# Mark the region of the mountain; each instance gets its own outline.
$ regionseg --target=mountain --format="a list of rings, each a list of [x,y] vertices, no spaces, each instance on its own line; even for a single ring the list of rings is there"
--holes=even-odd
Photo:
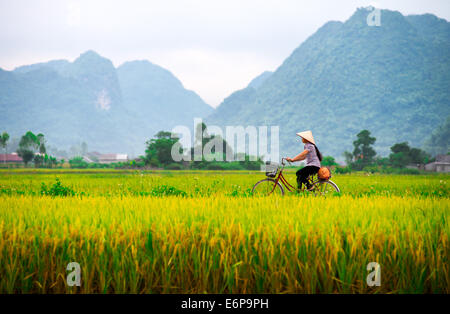
[[[205,120],[208,125],[276,125],[280,126],[280,154],[293,156],[302,150],[302,145],[294,133],[311,128],[318,146],[325,155],[332,155],[341,160],[344,150],[352,150],[352,143],[359,131],[367,128],[377,139],[375,147],[379,154],[387,155],[392,144],[405,141],[416,147],[422,145],[430,133],[450,115],[450,23],[431,14],[407,16],[395,11],[381,10],[381,26],[367,26],[368,9],[359,9],[345,22],[330,21],[324,25],[297,48],[274,73],[270,74],[257,88],[250,86],[232,94],[221,103],[216,111]]]
[[[248,87],[255,88],[253,89],[258,89],[272,74],[274,72],[266,71],[264,72],[255,78],[249,83]]]
[[[13,136],[20,136],[29,130],[43,133],[51,145],[60,147],[85,141],[100,150],[119,149],[119,146],[109,144],[111,137],[116,138],[120,137],[120,133],[116,126],[116,117],[121,115],[124,111],[122,105],[121,94],[115,69],[110,61],[90,51],[83,54],[73,63],[50,62],[50,65],[42,64],[27,67],[23,67],[11,72],[4,71],[0,83],[0,125]]]
[[[125,63],[118,68],[117,72],[123,96],[123,100],[126,105],[127,109],[133,113],[134,129],[133,134],[139,136],[142,143],[161,130],[169,131],[173,126],[180,125],[185,125],[189,127],[193,130],[193,118],[198,117],[205,117],[213,111],[213,108],[206,104],[195,92],[185,89],[180,81],[169,71],[159,66],[146,61],[133,61]]]
[[[228,117],[227,121],[233,121],[233,118],[236,113],[245,110],[241,106],[251,103],[256,95],[256,91],[273,73],[269,71],[265,71],[252,80],[247,86],[246,88],[237,91],[233,93],[222,102],[219,106],[207,119],[208,122],[218,123]]]
[[[28,130],[45,135],[49,145],[62,149],[85,141],[91,150],[97,150],[103,152],[124,152],[135,156],[144,153],[146,140],[151,139],[159,130],[169,130],[178,124],[191,125],[194,117],[204,117],[214,110],[193,92],[186,90],[179,81],[169,71],[145,61],[128,62],[116,69],[111,61],[92,51],[87,51],[73,62],[59,60],[19,67],[12,71],[0,70],[0,128],[16,137],[23,135]]]

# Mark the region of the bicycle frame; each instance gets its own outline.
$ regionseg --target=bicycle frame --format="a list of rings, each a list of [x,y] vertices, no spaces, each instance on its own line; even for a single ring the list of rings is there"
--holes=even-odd
[[[282,158],[281,166],[278,174],[275,180],[275,183],[272,190],[269,194],[271,194],[275,189],[277,185],[277,183],[281,182],[281,184],[283,184],[289,192],[293,192],[293,191],[297,190],[297,188],[290,184],[287,180],[283,175],[283,171],[285,166],[285,158]],[[312,185],[313,180],[312,179],[313,175],[312,175],[308,177],[308,179]]]
[[[269,193],[267,194],[267,189],[264,195],[269,195],[273,193],[278,186],[281,191],[281,195],[283,195],[285,189],[289,192],[304,192],[302,191],[314,192],[314,195],[320,194],[323,195],[330,195],[335,193],[340,193],[340,189],[335,183],[328,179],[320,179],[317,173],[311,174],[306,178],[308,184],[307,184],[300,189],[289,183],[283,173],[285,165],[286,158],[282,158],[281,165],[276,170],[275,176],[273,170],[266,171],[266,178],[257,182],[253,187],[252,192],[253,193],[258,185],[264,182],[271,182],[268,184],[272,185]],[[264,187],[264,185],[261,189],[257,190],[261,192]],[[309,184],[312,187],[308,188]]]

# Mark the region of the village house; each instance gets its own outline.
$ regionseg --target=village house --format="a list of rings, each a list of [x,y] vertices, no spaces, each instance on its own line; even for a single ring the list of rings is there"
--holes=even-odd
[[[128,155],[126,154],[103,154],[96,152],[91,152],[87,154],[85,155],[87,156],[83,156],[83,160],[87,162],[96,162],[106,164],[110,163],[123,162],[127,162],[128,160]]]
[[[15,153],[7,154],[0,154],[0,163],[23,163],[23,160],[17,153],[13,152]]]
[[[127,162],[128,160],[128,155],[126,154],[101,154],[99,158],[99,162],[102,163],[108,163],[123,162]]]
[[[435,161],[427,164],[425,166],[425,170],[428,171],[441,172],[446,173],[450,172],[450,155],[437,155]]]

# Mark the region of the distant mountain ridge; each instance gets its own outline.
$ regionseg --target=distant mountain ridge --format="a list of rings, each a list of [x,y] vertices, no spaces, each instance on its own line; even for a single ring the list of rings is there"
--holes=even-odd
[[[258,89],[273,73],[274,72],[267,71],[264,72],[255,78],[249,83],[248,87],[253,87],[251,88]]]
[[[233,93],[222,102],[212,115],[206,119],[207,124],[220,125],[280,125],[280,152],[285,155],[293,155],[303,148],[294,134],[299,131],[311,129],[323,154],[342,158],[343,151],[352,149],[352,141],[360,130],[368,128],[377,139],[375,147],[379,154],[388,154],[390,146],[396,142],[407,141],[414,146],[421,146],[428,135],[450,115],[450,23],[431,14],[407,16],[395,11],[381,10],[381,27],[367,26],[368,9],[358,9],[345,23],[332,21],[325,24],[304,42],[257,88],[250,86]]]
[[[121,88],[123,93],[124,101],[129,109],[134,111],[141,115],[152,117],[151,121],[158,130],[169,130],[168,125],[173,126],[179,124],[186,124],[193,127],[193,117],[203,117],[213,111],[212,107],[206,106],[204,102],[195,92],[185,89],[180,81],[171,73],[165,69],[148,61],[144,60],[127,62],[118,67],[117,71]],[[190,121],[187,121],[186,116],[190,117]]]
[[[202,117],[206,123],[222,126],[280,125],[280,154],[292,156],[302,150],[302,145],[294,134],[299,131],[311,129],[321,151],[326,155],[332,155],[342,160],[342,151],[352,150],[352,141],[360,130],[368,128],[377,139],[375,147],[378,153],[387,155],[392,144],[407,141],[414,147],[422,146],[430,134],[450,116],[450,23],[431,14],[404,16],[397,11],[381,10],[381,27],[367,26],[367,9],[358,9],[346,22],[331,21],[325,24],[300,45],[274,72],[264,72],[251,81],[247,87],[231,94],[215,110],[204,102],[195,92],[185,89],[182,83],[169,71],[146,60],[127,62],[116,68],[111,61],[92,51],[85,52],[73,62],[58,60],[19,67],[12,71],[0,70],[0,131],[6,131],[16,138],[29,130],[45,134],[50,145],[65,149],[76,143],[87,142],[90,149],[106,153],[127,153],[136,156],[144,152],[145,142],[161,130],[170,131],[176,124],[192,127],[193,117]]]
[[[73,62],[58,60],[19,67],[12,71],[0,70],[0,125],[3,131],[7,131],[13,136],[19,137],[29,130],[43,133],[51,145],[65,150],[71,145],[86,141],[90,149],[106,152],[123,152],[135,155],[143,154],[145,149],[145,141],[151,139],[159,130],[168,130],[179,124],[191,126],[194,117],[205,117],[214,110],[195,93],[185,89],[179,80],[168,71],[147,61],[126,62],[116,69],[110,60],[102,57],[93,51],[87,51]]]

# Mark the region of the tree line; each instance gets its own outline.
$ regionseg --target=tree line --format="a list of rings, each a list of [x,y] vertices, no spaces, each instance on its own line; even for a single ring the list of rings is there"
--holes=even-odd
[[[38,167],[44,166],[49,167],[57,166],[58,162],[56,158],[47,154],[47,153],[44,135],[40,133],[36,135],[33,132],[29,131],[21,137],[18,148],[16,152],[22,159],[26,167],[30,162],[34,162],[35,166]],[[7,147],[8,141],[10,137],[7,132],[3,132],[0,138],[0,143],[1,147],[5,150],[5,156],[7,153]]]
[[[409,165],[417,166],[426,164],[434,160],[430,154],[421,149],[412,147],[409,146],[408,142],[397,143],[390,147],[391,152],[388,157],[382,157],[378,156],[372,145],[376,142],[376,138],[372,136],[369,130],[363,130],[356,135],[356,140],[353,141],[353,152],[346,151],[343,153],[347,166],[345,167],[336,168],[337,172],[363,171],[374,172],[390,172],[394,169],[400,170],[404,169]],[[417,171],[408,171],[412,173],[417,172]]]
[[[187,153],[191,155],[188,162],[185,161],[175,162],[172,157],[172,147],[180,141],[179,137],[171,132],[161,131],[156,134],[156,137],[146,142],[145,156],[141,156],[146,165],[168,169],[194,169],[217,170],[240,170],[244,169],[251,170],[259,170],[263,163],[262,159],[258,157],[253,159],[248,155],[244,153],[236,153],[235,156],[241,161],[234,161],[220,162],[211,160],[202,154],[202,160],[194,160],[194,152],[197,150],[204,151],[205,147],[210,143],[221,143],[222,147],[221,152],[217,152],[214,145],[211,152],[215,157],[222,157],[215,159],[226,160],[226,152],[232,152],[232,149],[224,139],[218,135],[208,134],[206,124],[203,122],[196,126],[197,130],[194,145]],[[180,155],[184,153],[180,151]],[[219,156],[217,154],[223,154]]]
[[[201,160],[194,160],[194,151],[198,148],[202,151],[209,142],[218,140],[223,143],[221,160],[225,160],[225,151],[233,151],[225,140],[215,134],[207,135],[207,126],[203,122],[197,126],[198,130],[195,134],[200,137],[195,139],[194,145],[187,154],[191,154],[190,161],[175,162],[172,158],[171,152],[174,145],[179,142],[180,138],[168,131],[160,131],[154,137],[146,142],[145,155],[141,156],[136,160],[109,164],[91,163],[84,161],[81,155],[68,160],[70,167],[75,168],[103,168],[107,167],[122,168],[132,168],[139,167],[159,168],[175,170],[188,169],[223,170],[238,170],[242,169],[259,170],[263,161],[259,156],[254,162],[249,155],[241,153],[241,161],[220,162],[207,160],[203,154]],[[335,166],[336,173],[344,173],[353,171],[386,172],[391,172],[395,169],[404,169],[409,165],[423,165],[434,160],[430,154],[421,149],[412,147],[406,142],[396,143],[390,148],[392,153],[387,157],[378,156],[373,146],[377,139],[371,135],[370,130],[363,130],[357,134],[353,144],[354,148],[352,152],[347,151],[343,153],[346,163],[345,167],[338,165],[333,156],[325,156],[322,161],[322,166]],[[65,163],[65,159],[59,160],[47,153],[45,136],[41,133],[36,135],[29,130],[20,140],[16,153],[21,157],[26,167],[32,161],[36,167],[51,167],[61,166]],[[4,150],[6,155],[10,136],[6,131],[0,135],[0,145]],[[87,145],[83,142],[82,151],[87,153]],[[214,150],[210,151],[214,154],[220,153]]]

